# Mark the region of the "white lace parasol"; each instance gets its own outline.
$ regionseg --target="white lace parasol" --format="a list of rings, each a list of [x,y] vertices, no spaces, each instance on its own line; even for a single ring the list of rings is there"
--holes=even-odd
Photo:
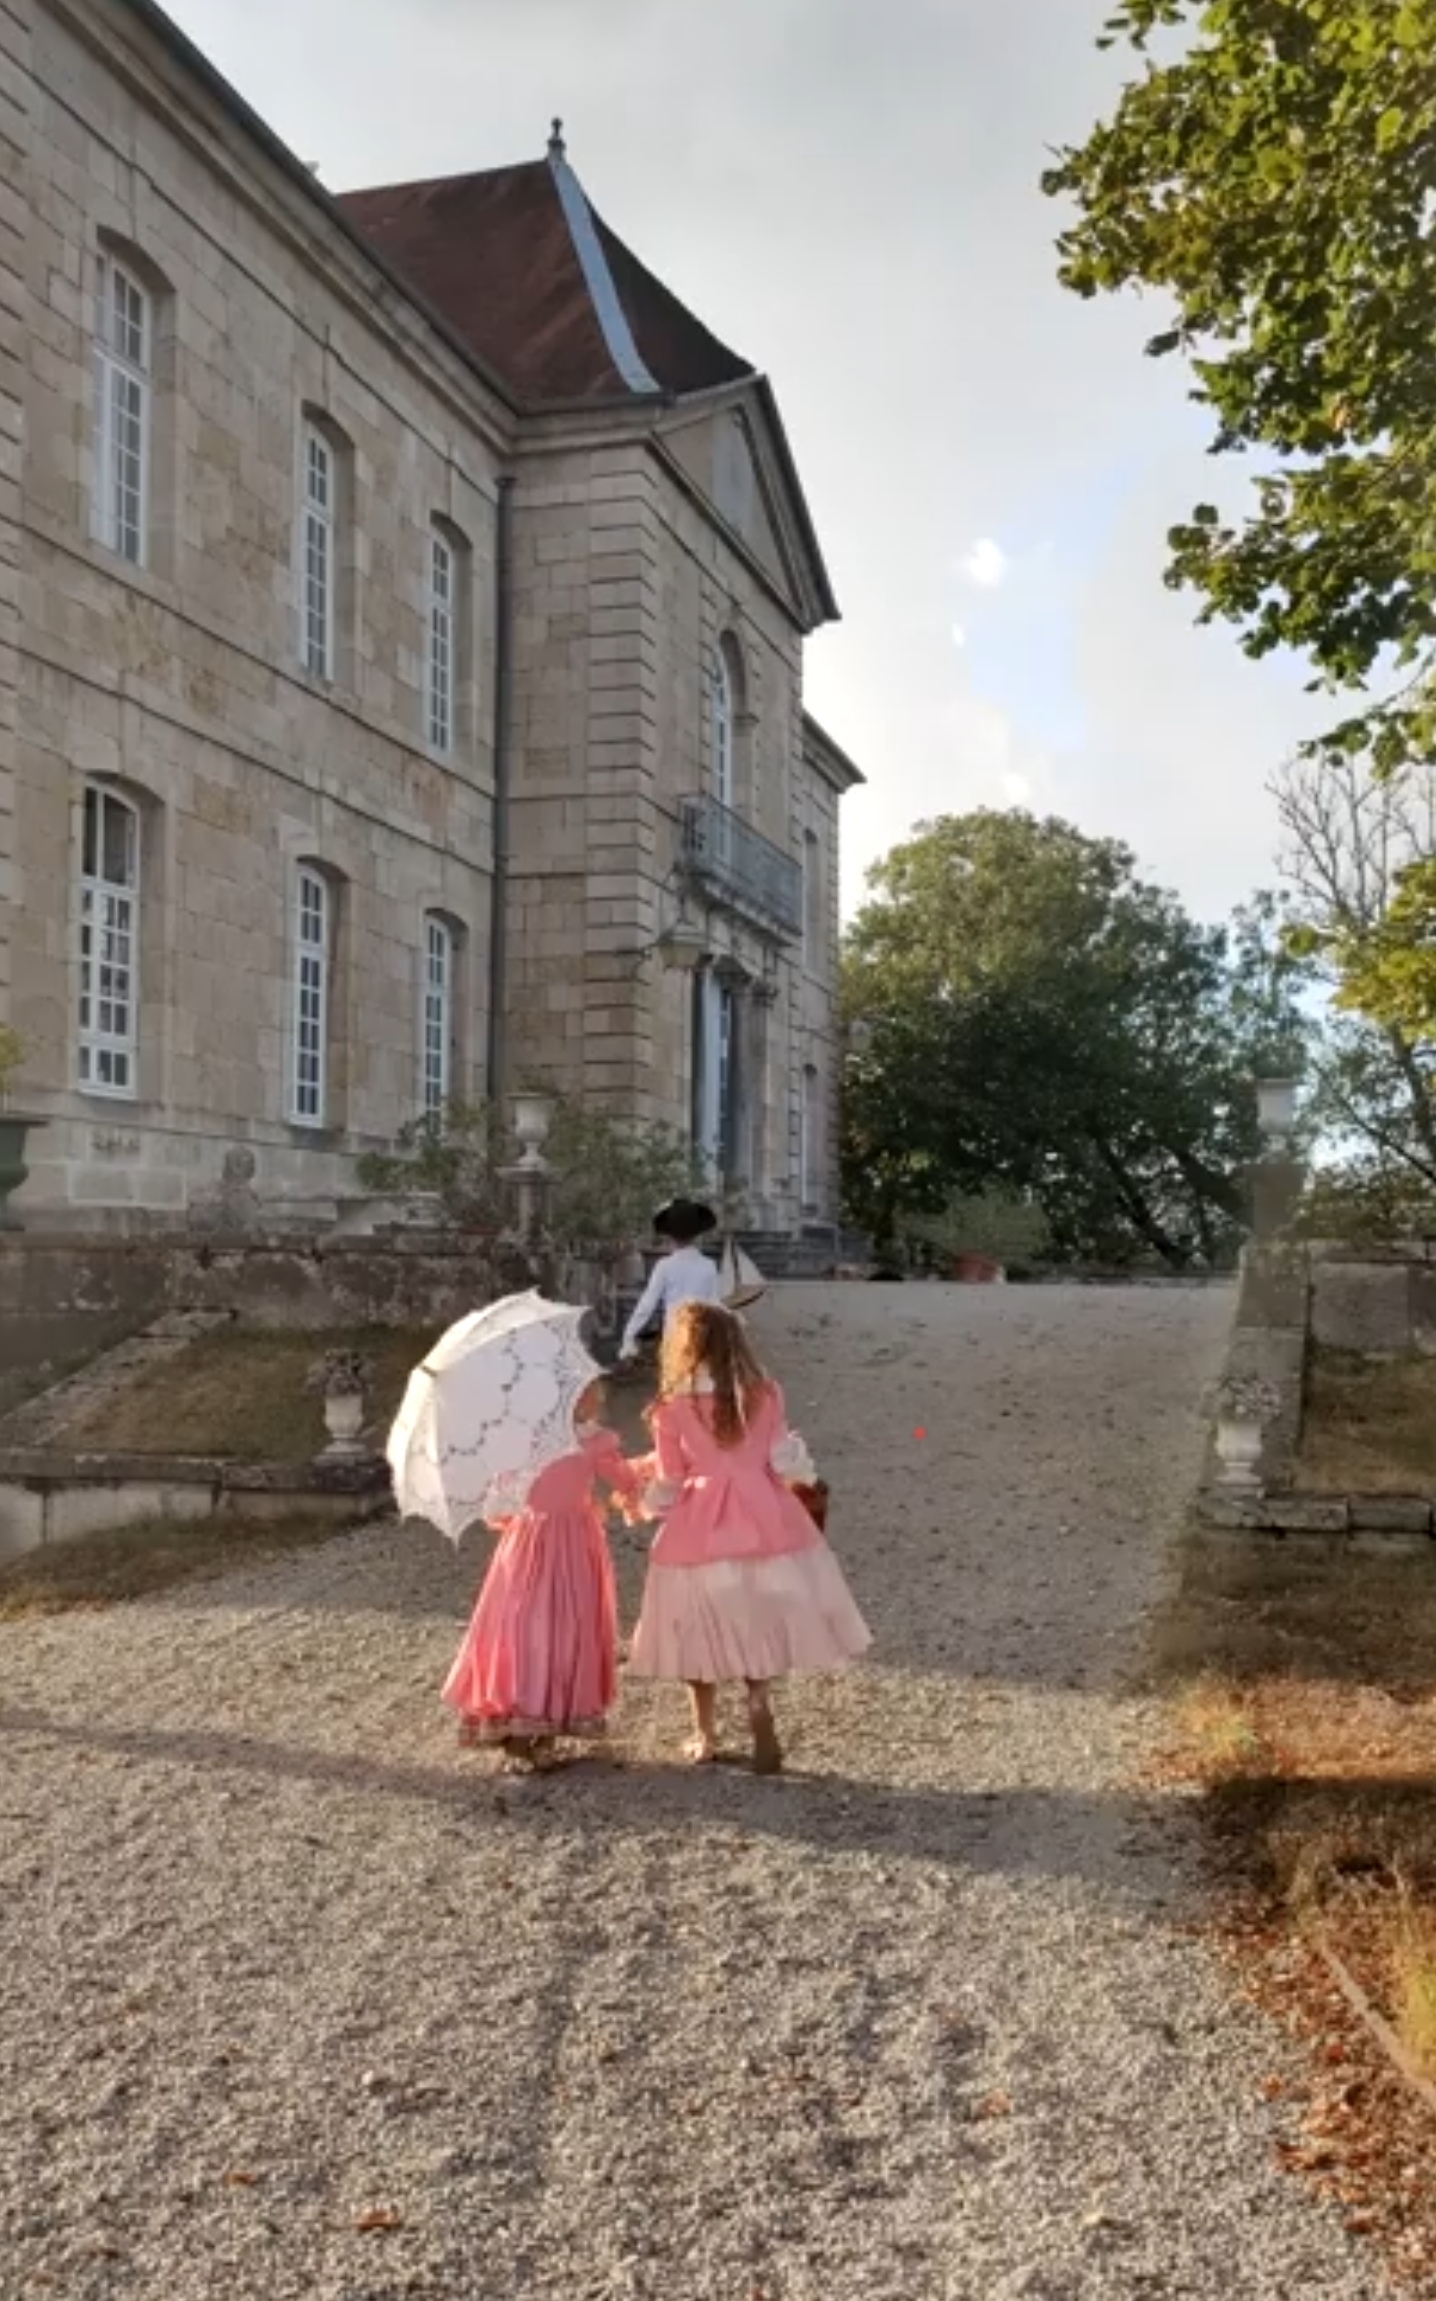
[[[412,1376],[386,1447],[397,1505],[404,1516],[427,1519],[455,1542],[469,1525],[521,1510],[538,1475],[577,1445],[573,1414],[580,1397],[601,1371],[579,1338],[584,1311],[531,1293],[507,1298],[463,1319],[447,1332]]]

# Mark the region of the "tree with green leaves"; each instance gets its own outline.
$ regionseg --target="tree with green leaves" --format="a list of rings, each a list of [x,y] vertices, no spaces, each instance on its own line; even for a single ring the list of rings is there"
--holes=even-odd
[[[556,1095],[544,1154],[550,1175],[546,1226],[552,1239],[570,1253],[600,1258],[618,1255],[649,1236],[653,1211],[671,1197],[703,1187],[702,1163],[684,1135],[658,1122],[630,1121]],[[514,1155],[499,1113],[491,1105],[454,1103],[443,1111],[415,1119],[402,1127],[393,1152],[366,1154],[357,1164],[363,1188],[387,1196],[433,1199],[441,1222],[461,1229],[498,1230],[510,1214],[510,1195],[503,1176]]]
[[[1152,1257],[1173,1268],[1219,1265],[1229,1258],[1244,1222],[1244,1167],[1258,1149],[1253,1074],[1291,1063],[1304,1031],[1275,946],[1199,926],[1170,895],[1141,881],[1126,847],[1026,813],[982,811],[925,825],[870,875],[871,896],[851,928],[845,949],[845,1003],[867,1026],[846,1078],[845,1177],[851,1211],[887,1245],[913,1213],[939,1216],[955,1197],[1008,1192],[1039,1208],[1058,1256],[1112,1263]]]
[[[1196,399],[1212,411],[1216,456],[1252,454],[1256,467],[1245,512],[1235,518],[1202,504],[1172,531],[1169,582],[1199,594],[1203,621],[1230,620],[1254,657],[1286,646],[1307,658],[1319,686],[1345,698],[1317,747],[1329,755],[1367,755],[1382,773],[1436,751],[1436,0],[1123,0],[1099,44],[1130,47],[1139,71],[1083,146],[1061,149],[1043,188],[1075,204],[1076,218],[1059,238],[1061,280],[1083,297],[1133,287],[1157,292],[1169,311],[1148,352],[1189,361]],[[1436,885],[1420,872],[1399,925],[1405,949],[1436,919]]]
[[[1309,1114],[1313,1126],[1338,1153],[1329,1171],[1344,1170],[1358,1192],[1390,1197],[1390,1187],[1436,1191],[1436,1012],[1413,1019],[1406,997],[1387,1005],[1378,987],[1392,966],[1393,920],[1401,927],[1413,875],[1436,863],[1436,769],[1409,766],[1378,777],[1359,760],[1289,761],[1270,784],[1280,826],[1281,895],[1273,912],[1283,947],[1309,987],[1325,996],[1329,1011],[1313,1049]]]

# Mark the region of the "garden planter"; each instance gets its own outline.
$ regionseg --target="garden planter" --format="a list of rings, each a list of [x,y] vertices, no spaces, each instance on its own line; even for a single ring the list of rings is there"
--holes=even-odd
[[[976,1253],[963,1253],[954,1258],[952,1269],[953,1278],[960,1283],[975,1284],[987,1284],[999,1282],[1003,1274],[1001,1265],[990,1257]]]
[[[361,1393],[342,1392],[326,1395],[324,1402],[324,1417],[330,1441],[325,1451],[329,1455],[357,1455],[363,1451],[362,1440],[365,1418],[365,1398]]]
[[[1243,1417],[1223,1416],[1217,1422],[1215,1443],[1220,1466],[1220,1483],[1228,1487],[1257,1491],[1261,1484],[1259,1466],[1263,1443],[1263,1426],[1260,1421]]]
[[[19,1190],[27,1179],[29,1170],[25,1157],[28,1133],[48,1123],[41,1119],[0,1112],[0,1230],[16,1230],[22,1227],[22,1217],[10,1202],[13,1194]]]
[[[550,1095],[539,1093],[518,1093],[513,1098],[514,1130],[520,1146],[520,1166],[527,1170],[541,1169],[543,1145],[549,1133],[554,1113],[554,1100]]]

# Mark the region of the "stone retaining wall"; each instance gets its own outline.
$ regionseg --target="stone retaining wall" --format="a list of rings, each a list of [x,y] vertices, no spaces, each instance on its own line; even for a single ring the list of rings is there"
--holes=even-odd
[[[191,1525],[221,1515],[245,1521],[333,1518],[336,1530],[390,1504],[388,1465],[379,1456],[283,1463],[117,1454],[64,1454],[48,1449],[0,1450],[0,1565],[49,1545],[162,1519]]]
[[[1378,1358],[1436,1352],[1436,1265],[1423,1246],[1376,1255],[1359,1249],[1278,1238],[1252,1242],[1242,1256],[1237,1310],[1224,1371],[1226,1377],[1255,1377],[1272,1386],[1280,1404],[1265,1428],[1254,1491],[1225,1483],[1213,1436],[1208,1446],[1198,1513],[1208,1525],[1239,1531],[1334,1536],[1374,1550],[1413,1540],[1429,1544],[1436,1529],[1436,1496],[1296,1493],[1308,1354],[1314,1346]]]
[[[1321,1347],[1355,1351],[1367,1356],[1436,1355],[1436,1265],[1424,1243],[1390,1249],[1387,1253],[1317,1244],[1310,1249],[1312,1284],[1312,1339]]]

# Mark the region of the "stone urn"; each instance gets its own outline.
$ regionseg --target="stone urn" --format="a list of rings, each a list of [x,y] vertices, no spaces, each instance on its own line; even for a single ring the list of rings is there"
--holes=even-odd
[[[1281,1410],[1281,1394],[1272,1383],[1254,1376],[1228,1376],[1217,1388],[1215,1400],[1215,1444],[1221,1485],[1235,1490],[1255,1492],[1261,1489],[1260,1467],[1266,1428]]]
[[[323,1451],[327,1457],[353,1457],[365,1453],[364,1438],[368,1397],[374,1381],[373,1365],[352,1351],[335,1351],[327,1353],[310,1372],[308,1387],[321,1395],[328,1442]]]
[[[1220,1415],[1216,1424],[1215,1447],[1220,1467],[1220,1483],[1234,1489],[1259,1490],[1261,1483],[1259,1468],[1264,1440],[1264,1425],[1260,1420],[1234,1415]]]
[[[44,1119],[0,1109],[0,1230],[17,1230],[22,1228],[22,1217],[10,1202],[28,1178],[29,1170],[26,1158],[27,1140],[30,1132],[48,1124]]]
[[[555,1105],[552,1095],[537,1090],[515,1094],[512,1099],[514,1129],[520,1148],[519,1166],[526,1171],[541,1170],[543,1166],[543,1147],[551,1127]]]

